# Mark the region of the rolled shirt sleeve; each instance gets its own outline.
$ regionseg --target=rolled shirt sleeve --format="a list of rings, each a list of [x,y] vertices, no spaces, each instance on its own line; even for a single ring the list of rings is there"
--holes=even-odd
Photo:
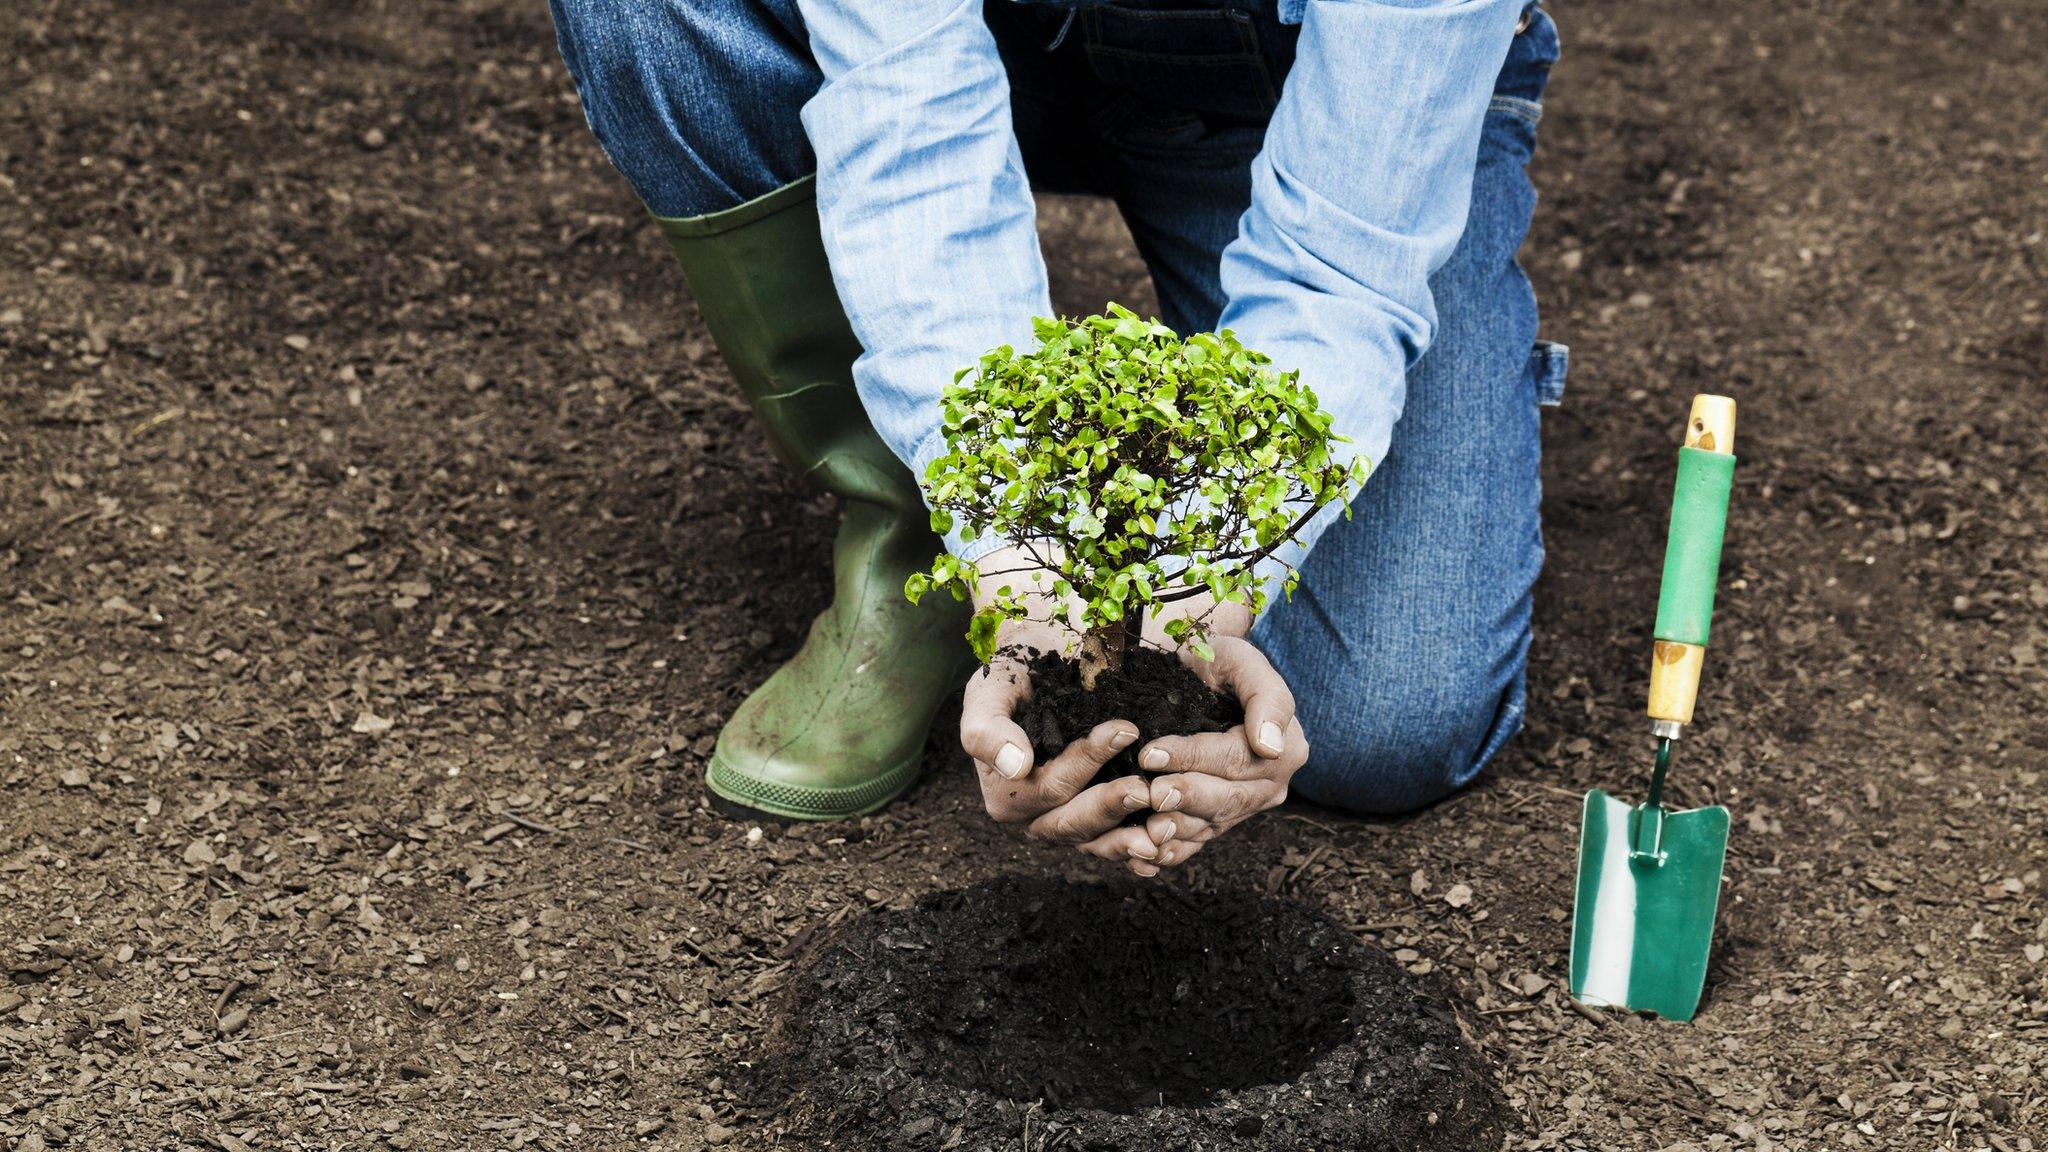
[[[1404,404],[1406,372],[1430,345],[1437,322],[1428,277],[1448,260],[1464,229],[1483,121],[1525,0],[1291,0],[1282,11],[1302,21],[1297,59],[1252,170],[1253,194],[1236,238],[1222,253],[1221,280],[1228,301],[1220,324],[1272,358],[1278,368],[1298,370],[1351,443],[1344,450],[1373,462],[1383,459]],[[1271,598],[1287,569],[1297,567],[1341,509],[1333,504],[1260,566]]]
[[[1405,401],[1405,374],[1431,343],[1436,317],[1427,279],[1453,251],[1464,227],[1483,118],[1525,0],[1283,0],[1282,15],[1303,24],[1296,60],[1252,171],[1252,199],[1220,267],[1227,304],[1220,323],[1313,387],[1355,455],[1382,460]],[[918,477],[945,449],[940,429],[941,395],[956,373],[999,344],[1030,347],[1032,317],[1052,314],[1030,189],[1011,121],[1008,81],[978,0],[804,0],[801,10],[825,81],[802,115],[817,158],[820,223],[839,295],[863,349],[854,379],[876,431]],[[1333,505],[1261,565],[1270,590],[1301,560],[1340,510]],[[955,530],[947,547],[968,560],[1002,543],[986,537],[967,544]]]
[[[1052,314],[1030,188],[1012,125],[1008,81],[978,0],[807,0],[800,6],[825,82],[803,110],[803,122],[817,156],[820,224],[841,301],[864,351],[853,367],[856,386],[877,433],[922,481],[928,463],[946,452],[940,429],[942,392],[957,373],[997,345],[1032,346],[1032,318]],[[955,531],[947,547],[967,559],[977,559],[1002,542],[986,538],[967,543]]]

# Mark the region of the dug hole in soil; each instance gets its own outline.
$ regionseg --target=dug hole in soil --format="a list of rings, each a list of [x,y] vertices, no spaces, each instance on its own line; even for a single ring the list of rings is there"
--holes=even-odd
[[[1142,1148],[1487,1150],[1499,1148],[1504,1132],[1502,1091],[1443,999],[1381,952],[1303,905],[1245,893],[1187,894],[1164,885],[1084,884],[1011,876],[853,918],[809,947],[788,984],[749,1094],[806,1147],[993,1150],[1045,1145],[1104,1150]]]

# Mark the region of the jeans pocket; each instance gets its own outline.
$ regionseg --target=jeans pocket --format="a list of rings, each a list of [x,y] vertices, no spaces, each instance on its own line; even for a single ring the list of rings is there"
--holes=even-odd
[[[1566,380],[1569,364],[1569,348],[1565,344],[1538,339],[1534,344],[1528,363],[1529,375],[1539,406],[1554,407],[1561,404],[1566,390]]]
[[[1519,28],[1496,81],[1495,96],[1537,104],[1541,101],[1550,72],[1560,56],[1560,40],[1556,22],[1540,4],[1531,4],[1525,11],[1523,24]]]
[[[1519,30],[1497,80],[1484,123],[1482,148],[1502,149],[1525,165],[1533,157],[1542,110],[1542,99],[1551,67],[1557,59],[1558,44],[1555,24],[1542,8],[1532,4],[1525,12],[1525,23]]]
[[[1248,12],[1219,7],[1145,7],[1113,3],[1085,8],[1083,14],[1086,55],[1091,71],[1103,85],[1152,107],[1242,123],[1264,123],[1277,105],[1280,91],[1263,53],[1255,20]]]

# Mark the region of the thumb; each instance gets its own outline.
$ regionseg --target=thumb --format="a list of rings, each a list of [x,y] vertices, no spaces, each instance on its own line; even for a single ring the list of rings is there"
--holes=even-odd
[[[1013,718],[1016,707],[1031,695],[1025,669],[1014,660],[998,660],[972,677],[964,690],[960,729],[962,749],[976,761],[989,765],[1005,779],[1016,780],[1030,771],[1032,764],[1032,743]]]
[[[1104,765],[1135,741],[1139,734],[1137,728],[1126,720],[1108,720],[1097,725],[1085,739],[1073,742],[1044,767],[1041,785],[1049,799],[1062,803],[1080,794],[1096,777]]]
[[[1257,755],[1268,760],[1279,758],[1286,751],[1286,736],[1295,715],[1295,701],[1285,680],[1260,651],[1248,641],[1232,638],[1217,644],[1216,675],[1241,702],[1244,712],[1244,734],[1246,741]]]

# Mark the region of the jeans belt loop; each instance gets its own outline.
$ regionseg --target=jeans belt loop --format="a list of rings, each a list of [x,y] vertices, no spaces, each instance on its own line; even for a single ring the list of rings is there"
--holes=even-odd
[[[1064,42],[1077,18],[1079,10],[1079,3],[1069,5],[1065,18],[1058,31],[1049,43],[1045,45],[1044,51],[1051,53],[1057,51]]]

